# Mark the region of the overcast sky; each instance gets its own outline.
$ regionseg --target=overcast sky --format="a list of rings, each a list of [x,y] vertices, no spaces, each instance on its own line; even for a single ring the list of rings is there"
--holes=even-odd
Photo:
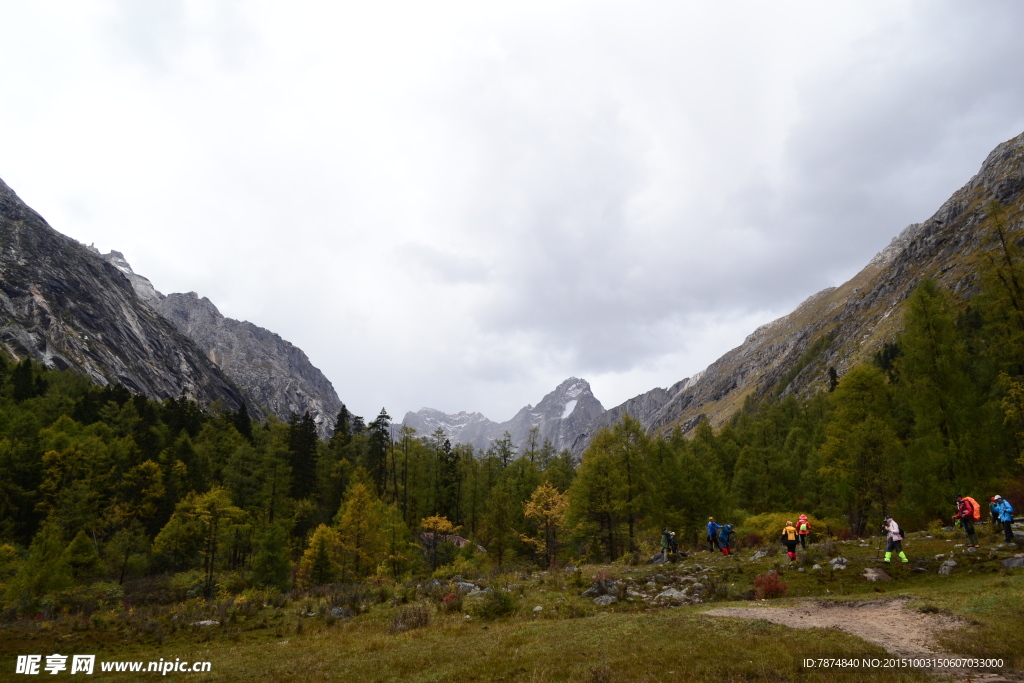
[[[163,293],[197,291],[227,315],[269,328],[303,349],[354,412],[373,418],[383,405],[396,418],[426,405],[450,412],[475,409],[500,422],[571,376],[587,378],[606,407],[699,372],[761,324],[788,312],[809,294],[848,279],[907,224],[923,220],[974,174],[993,146],[1024,131],[1024,2],[880,2],[408,2],[106,1],[30,2],[0,0],[0,176],[59,231],[105,251],[117,249]]]

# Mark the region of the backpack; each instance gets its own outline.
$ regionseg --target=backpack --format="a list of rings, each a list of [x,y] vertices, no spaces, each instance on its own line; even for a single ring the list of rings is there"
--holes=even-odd
[[[972,517],[974,521],[979,521],[981,518],[981,509],[979,505],[976,500],[969,496],[962,498],[969,502],[972,508]]]

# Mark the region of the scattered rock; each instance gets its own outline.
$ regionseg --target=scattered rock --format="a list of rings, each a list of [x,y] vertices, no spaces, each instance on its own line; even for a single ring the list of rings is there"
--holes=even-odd
[[[803,567],[798,567],[797,570],[799,572],[804,572],[805,570],[805,568]]]
[[[947,575],[951,574],[953,570],[958,564],[953,560],[947,560],[939,567],[938,573],[942,575]]]
[[[479,589],[479,587],[473,583],[461,581],[455,581],[452,585],[458,592],[463,593],[468,593]]]
[[[610,579],[600,579],[594,583],[591,587],[582,593],[582,597],[587,597],[594,598],[609,595],[615,595],[621,592],[622,588],[618,582]]]
[[[608,606],[619,601],[615,596],[606,594],[598,597],[594,598],[593,602],[597,605],[602,606]]]
[[[841,557],[836,557],[829,561],[829,564],[834,568],[840,566],[844,566],[848,564],[848,559]]]
[[[879,568],[864,568],[863,574],[866,580],[874,582],[875,581],[892,580],[892,578],[883,570]]]
[[[220,622],[213,620],[201,620],[193,623],[193,625],[203,627],[214,626],[218,626]]]
[[[915,567],[914,566],[913,571],[917,573],[926,573],[929,571],[925,568],[921,567]]]
[[[543,610],[542,606],[535,606],[533,609],[534,614],[542,612]]]
[[[468,593],[466,597],[477,597],[485,595],[493,592],[493,588],[487,587],[485,588],[479,588]]]
[[[647,564],[662,564],[668,562],[668,555],[664,551],[660,551],[652,556],[647,562]]]
[[[821,565],[819,564],[814,564],[812,568],[812,571],[822,571],[823,569]]]
[[[944,553],[936,554],[934,558],[936,561],[945,559],[945,557],[946,557]]]
[[[1020,556],[1015,556],[1003,560],[1001,565],[1005,568],[1011,568],[1024,567],[1024,557]]]
[[[338,619],[348,620],[352,617],[356,615],[356,613],[346,608],[340,607],[335,607],[331,609],[330,614],[333,618]]]
[[[758,550],[750,559],[751,562],[756,561],[761,559],[767,556],[769,554],[763,550]]]
[[[572,573],[578,570],[572,566],[570,565],[565,567],[565,573]]]
[[[670,588],[658,594],[655,598],[656,602],[669,603],[678,605],[685,604],[689,601],[689,595],[685,592]]]

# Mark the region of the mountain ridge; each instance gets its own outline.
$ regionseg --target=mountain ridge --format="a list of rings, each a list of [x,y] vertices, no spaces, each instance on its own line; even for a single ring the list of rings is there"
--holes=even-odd
[[[258,417],[270,413],[285,421],[293,413],[301,415],[308,411],[321,438],[328,438],[333,432],[335,419],[342,405],[330,381],[311,362],[302,350],[273,332],[250,322],[225,317],[207,297],[200,297],[196,292],[161,294],[147,278],[135,272],[120,251],[99,255],[128,278],[140,299],[169,321],[183,334],[194,341],[213,363],[223,370],[244,392],[253,411]]]

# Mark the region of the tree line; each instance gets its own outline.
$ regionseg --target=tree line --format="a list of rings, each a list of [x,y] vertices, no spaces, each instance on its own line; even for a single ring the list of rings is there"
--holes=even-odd
[[[986,247],[978,254],[977,294],[962,300],[925,278],[904,305],[904,330],[865,362],[840,375],[830,367],[823,378],[823,391],[803,399],[785,391],[796,373],[820,360],[833,342],[828,330],[819,336],[792,375],[758,393],[724,426],[699,423],[691,434],[650,435],[630,416],[596,434],[579,463],[533,431],[519,449],[507,434],[483,451],[449,441],[442,430],[427,435],[394,423],[384,409],[369,423],[342,407],[332,437],[321,441],[311,415],[254,422],[243,405],[238,411],[204,410],[185,398],[155,402],[116,385],[97,387],[87,377],[0,355],[0,583],[7,604],[27,606],[44,596],[97,582],[118,583],[144,576],[185,576],[196,596],[249,586],[283,589],[362,580],[371,576],[410,577],[448,565],[482,568],[641,556],[667,525],[685,542],[699,543],[708,516],[740,525],[749,516],[780,511],[807,512],[860,534],[873,531],[884,514],[894,514],[908,530],[949,518],[954,493],[983,497],[999,492],[1021,506],[1024,487],[1024,260],[1004,214],[995,211],[988,223]]]

